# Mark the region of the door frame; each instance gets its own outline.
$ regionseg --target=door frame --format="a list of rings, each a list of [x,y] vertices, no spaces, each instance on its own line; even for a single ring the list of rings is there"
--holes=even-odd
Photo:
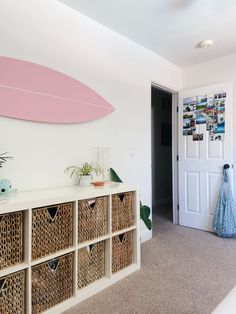
[[[172,208],[173,220],[173,224],[179,224],[179,220],[178,191],[178,181],[179,183],[178,176],[178,93],[175,91],[171,89],[156,83],[152,81],[151,84],[150,93],[151,95],[151,88],[153,87],[162,90],[171,94],[172,94]],[[153,117],[151,117],[151,122],[152,120],[151,126],[152,150],[151,155],[152,153],[152,160],[153,158]],[[153,170],[152,172],[152,187],[153,185]],[[152,100],[151,98],[150,105],[151,107],[152,105]],[[151,110],[151,114],[152,116],[152,112]],[[152,165],[151,168],[153,169]]]

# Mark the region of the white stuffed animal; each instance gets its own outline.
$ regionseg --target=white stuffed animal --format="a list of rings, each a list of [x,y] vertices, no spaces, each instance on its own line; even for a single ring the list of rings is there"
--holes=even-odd
[[[5,197],[10,195],[13,191],[15,191],[12,187],[11,182],[9,180],[5,179],[0,179],[0,197],[6,196]]]

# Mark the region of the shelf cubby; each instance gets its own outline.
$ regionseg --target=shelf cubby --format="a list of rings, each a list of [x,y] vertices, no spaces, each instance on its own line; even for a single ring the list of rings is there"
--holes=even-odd
[[[4,314],[61,313],[71,307],[120,280],[140,268],[139,204],[137,187],[120,184],[115,187],[93,188],[68,187],[16,193],[14,197],[0,203],[0,217],[8,217],[8,225],[1,225],[4,218],[0,218],[0,246],[2,253],[0,257],[0,291],[5,297],[1,301]],[[4,244],[4,238],[10,236],[7,230],[12,227],[16,232],[12,233],[12,239],[8,240],[14,249],[8,257]],[[8,279],[9,295],[5,296],[3,289],[5,280]],[[11,293],[17,296],[13,303]],[[14,279],[20,274],[21,282]],[[8,215],[17,218],[10,221]],[[119,223],[114,228],[114,219]],[[20,286],[24,287],[20,293]],[[114,263],[116,267],[114,272]]]

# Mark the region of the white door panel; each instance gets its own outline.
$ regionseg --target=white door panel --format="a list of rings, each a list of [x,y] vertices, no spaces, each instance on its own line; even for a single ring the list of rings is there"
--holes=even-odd
[[[215,85],[179,92],[179,132],[178,136],[179,140],[179,222],[182,225],[205,230],[212,231],[212,222],[222,177],[223,165],[227,163],[232,165],[233,159],[232,130],[232,83],[223,83]],[[226,92],[225,105],[225,132],[223,141],[210,141],[209,131],[206,130],[206,124],[196,124],[196,133],[203,133],[203,141],[193,141],[193,135],[183,136],[183,102],[184,98],[208,94],[217,94],[222,92]]]
[[[206,191],[207,198],[207,202],[208,214],[210,215],[214,215],[215,210],[218,196],[218,191],[219,191],[222,179],[222,174],[220,173],[216,173],[212,172],[210,173],[206,173],[207,177],[207,193]]]

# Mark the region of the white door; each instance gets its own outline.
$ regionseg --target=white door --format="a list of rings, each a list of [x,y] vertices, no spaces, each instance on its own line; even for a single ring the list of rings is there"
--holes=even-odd
[[[232,83],[223,83],[215,85],[189,90],[183,91],[179,93],[179,132],[178,136],[179,140],[179,224],[203,230],[212,231],[212,222],[222,177],[223,164],[229,164],[231,167],[233,162],[232,123]]]

